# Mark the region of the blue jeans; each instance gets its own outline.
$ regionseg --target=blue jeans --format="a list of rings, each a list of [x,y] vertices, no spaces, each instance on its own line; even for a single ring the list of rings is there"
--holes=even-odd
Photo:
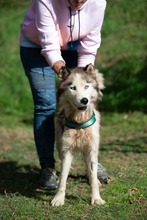
[[[55,167],[54,150],[55,133],[54,126],[54,116],[56,109],[56,102],[55,73],[48,64],[45,59],[41,54],[41,48],[34,48],[20,47],[20,55],[21,59],[24,69],[29,81],[32,93],[34,104],[34,138],[37,151],[41,167],[42,168],[48,167],[53,168]],[[66,64],[69,68],[77,66],[77,51],[62,51],[62,55],[66,62]]]

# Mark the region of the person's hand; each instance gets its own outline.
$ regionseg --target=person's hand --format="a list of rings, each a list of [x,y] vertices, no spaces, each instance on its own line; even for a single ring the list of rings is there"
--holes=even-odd
[[[64,65],[65,67],[65,63],[62,61],[57,61],[57,63],[56,61],[52,67],[53,71],[54,70],[58,75],[60,70]]]

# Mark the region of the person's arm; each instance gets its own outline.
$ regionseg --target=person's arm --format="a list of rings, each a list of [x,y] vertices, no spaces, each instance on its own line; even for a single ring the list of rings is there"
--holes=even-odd
[[[105,9],[106,7],[106,2],[103,2],[105,3],[101,5],[99,9],[98,7],[98,12],[95,12],[98,14],[92,19],[94,19],[95,25],[91,32],[80,41],[80,45],[78,47],[78,66],[81,67],[85,66],[90,63],[94,64],[97,51],[100,46],[101,42],[101,30],[103,22]],[[97,20],[96,22],[96,17],[97,16]]]
[[[64,65],[65,65],[65,61],[63,59],[61,55],[61,49],[60,47],[58,33],[50,10],[52,9],[52,3],[51,5],[50,1],[46,1],[42,2],[43,1],[39,0],[37,1],[36,2],[36,24],[39,36],[39,38],[42,49],[41,53],[44,55],[49,65],[54,69],[56,73],[58,73],[60,68]]]

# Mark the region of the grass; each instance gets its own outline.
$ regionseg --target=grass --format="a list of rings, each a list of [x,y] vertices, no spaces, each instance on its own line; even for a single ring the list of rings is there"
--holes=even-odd
[[[1,38],[0,39],[0,57],[1,55],[0,64],[0,108],[2,113],[9,114],[18,114],[22,115],[24,111],[25,112],[31,113],[32,107],[32,100],[30,90],[28,85],[27,78],[24,73],[21,63],[19,53],[19,45],[20,25],[23,19],[25,11],[28,6],[30,1],[16,1],[11,4],[11,2],[7,4],[6,0],[6,6],[2,8],[3,2],[0,3],[1,10],[0,17],[0,23],[1,27],[0,34]]]
[[[77,156],[74,165],[75,169],[71,170],[67,184],[67,191],[65,205],[57,208],[50,206],[50,202],[56,191],[44,191],[39,189],[37,184],[39,171],[38,161],[33,140],[32,129],[31,125],[26,123],[18,117],[4,117],[0,117],[1,122],[0,131],[1,136],[0,143],[1,147],[0,152],[0,171],[1,175],[0,188],[0,219],[13,219],[46,220],[68,219],[79,220],[83,219],[94,220],[98,219],[107,220],[129,220],[130,218],[134,220],[145,220],[147,208],[147,183],[146,174],[147,170],[146,163],[147,141],[147,129],[146,125],[147,117],[144,113],[135,112],[137,113],[122,114],[112,113],[110,114],[102,113],[101,141],[100,160],[102,164],[106,167],[111,179],[110,184],[102,185],[101,190],[102,198],[106,200],[106,204],[102,206],[90,206],[90,187],[85,178],[85,167],[80,156]],[[60,162],[56,152],[56,168],[59,173],[60,170]]]
[[[140,1],[140,4],[137,4],[137,1],[117,0],[107,1],[107,6],[105,14],[104,23],[102,29],[102,43],[101,47],[99,51],[99,55],[97,58],[98,65],[106,67],[111,67],[119,61],[124,59],[128,60],[131,58],[136,58],[136,62],[138,62],[138,59],[146,56],[146,43],[145,38],[147,37],[146,26],[146,21],[147,17],[145,11],[145,1],[143,0]]]

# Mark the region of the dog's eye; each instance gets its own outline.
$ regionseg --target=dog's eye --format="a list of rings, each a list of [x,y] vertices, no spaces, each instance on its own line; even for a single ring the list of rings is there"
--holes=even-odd
[[[72,90],[76,90],[76,86],[72,86],[71,84],[70,89]]]
[[[89,87],[89,85],[87,85],[86,84],[85,89],[88,89]]]

